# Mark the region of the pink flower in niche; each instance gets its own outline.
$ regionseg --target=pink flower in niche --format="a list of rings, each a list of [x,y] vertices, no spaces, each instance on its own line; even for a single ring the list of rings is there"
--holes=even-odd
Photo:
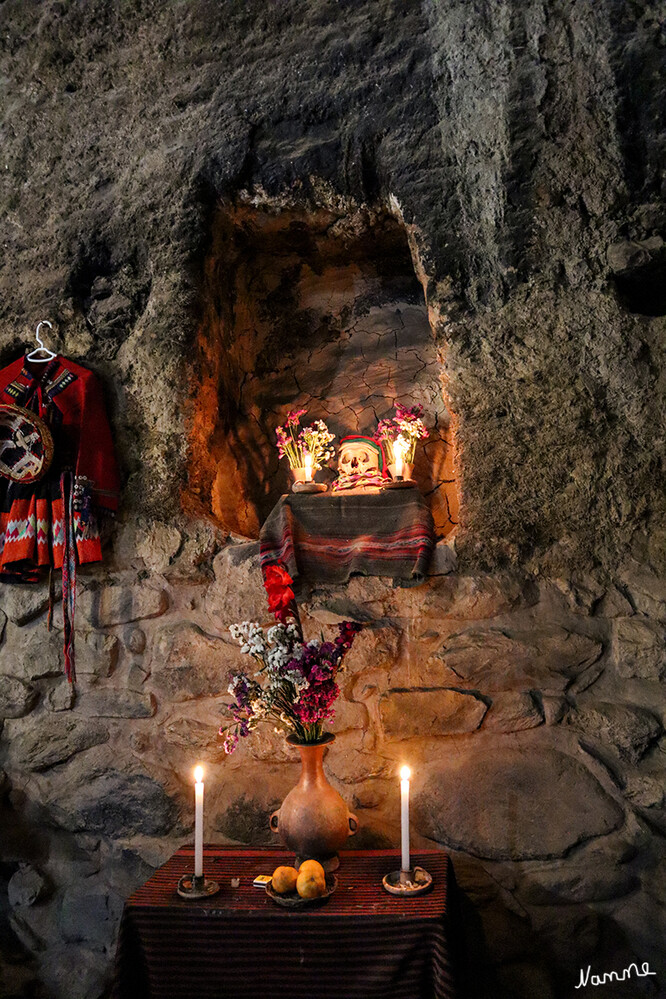
[[[297,425],[300,421],[300,417],[308,411],[305,409],[298,409],[290,412],[287,416],[285,425],[288,427]]]

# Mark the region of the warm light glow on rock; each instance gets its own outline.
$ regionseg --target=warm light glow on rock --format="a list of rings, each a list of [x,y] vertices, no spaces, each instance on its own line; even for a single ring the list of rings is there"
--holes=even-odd
[[[406,406],[424,405],[429,431],[427,446],[417,445],[414,476],[432,512],[437,536],[447,536],[456,526],[458,505],[454,418],[442,393],[442,374],[421,282],[415,273],[407,229],[400,221],[382,212],[341,214],[337,209],[291,210],[269,200],[262,206],[220,204],[215,214],[201,292],[201,323],[193,356],[189,410],[189,467],[182,494],[184,508],[193,516],[211,517],[222,529],[255,540],[271,510],[290,485],[287,463],[278,459],[275,432],[291,410],[306,408],[308,424],[321,418],[337,437],[374,434],[378,420],[390,417],[397,401]],[[318,471],[313,460],[312,481],[332,482],[326,466]]]

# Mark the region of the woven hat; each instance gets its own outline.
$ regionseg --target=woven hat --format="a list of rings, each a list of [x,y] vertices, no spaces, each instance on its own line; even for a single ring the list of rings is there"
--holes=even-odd
[[[46,473],[52,461],[54,448],[53,439],[49,429],[43,420],[31,411],[16,405],[0,403],[0,475],[9,480],[23,484],[29,484],[38,480]]]

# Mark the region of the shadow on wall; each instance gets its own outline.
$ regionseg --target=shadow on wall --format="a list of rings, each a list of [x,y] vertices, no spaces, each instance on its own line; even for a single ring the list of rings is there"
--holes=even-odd
[[[604,997],[611,999],[654,999],[662,994],[655,962],[650,965],[651,974],[642,976],[643,962],[650,958],[649,947],[639,956],[622,927],[611,915],[591,906],[571,905],[568,898],[554,891],[540,897],[540,904],[525,908],[515,895],[497,882],[483,864],[467,856],[458,855],[454,862],[460,888],[459,910],[453,915],[461,921],[458,929],[452,927],[452,938],[460,956],[458,969],[460,990],[463,999],[562,999],[566,996],[587,995],[595,985],[594,976],[601,980]]]

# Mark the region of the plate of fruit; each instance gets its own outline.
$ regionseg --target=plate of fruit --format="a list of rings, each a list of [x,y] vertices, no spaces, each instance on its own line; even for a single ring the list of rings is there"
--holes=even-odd
[[[298,869],[281,865],[273,873],[271,882],[266,885],[266,892],[275,903],[286,908],[312,907],[323,904],[337,888],[337,878],[334,874],[325,872],[321,864],[314,860],[305,860]]]

